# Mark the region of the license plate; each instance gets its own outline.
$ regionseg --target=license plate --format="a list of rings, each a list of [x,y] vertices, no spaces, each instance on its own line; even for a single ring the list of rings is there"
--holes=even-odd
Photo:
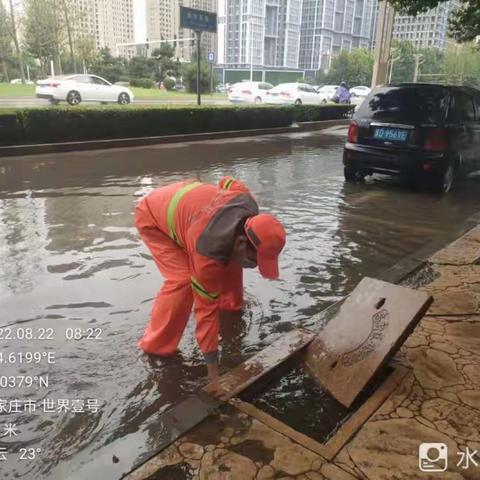
[[[408,130],[404,130],[396,128],[385,128],[381,127],[374,129],[374,139],[388,141],[397,142],[401,143],[407,141],[408,137]]]

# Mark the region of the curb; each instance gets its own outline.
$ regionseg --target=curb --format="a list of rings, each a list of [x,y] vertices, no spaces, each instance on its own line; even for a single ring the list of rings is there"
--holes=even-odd
[[[338,120],[331,120],[311,122],[306,122],[288,127],[242,130],[213,132],[179,135],[127,138],[56,143],[23,145],[0,146],[0,157],[10,157],[28,155],[104,149],[143,146],[184,142],[191,142],[209,140],[266,135],[272,134],[295,133],[299,132],[320,130],[334,126],[349,125],[350,119],[340,119]]]

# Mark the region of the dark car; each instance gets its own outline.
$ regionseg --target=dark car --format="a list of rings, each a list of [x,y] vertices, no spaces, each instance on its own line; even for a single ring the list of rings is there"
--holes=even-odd
[[[430,187],[439,192],[449,191],[455,176],[465,174],[480,169],[480,91],[475,88],[426,84],[399,84],[377,87],[368,95],[354,116],[349,127],[347,142],[344,151],[344,173],[347,181],[357,181],[374,173],[403,175],[407,179]]]

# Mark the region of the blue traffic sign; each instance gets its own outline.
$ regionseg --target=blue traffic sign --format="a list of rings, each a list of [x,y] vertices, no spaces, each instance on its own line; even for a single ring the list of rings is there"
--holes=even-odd
[[[215,33],[217,32],[217,15],[211,12],[180,6],[180,27],[190,29],[196,31],[203,31]]]

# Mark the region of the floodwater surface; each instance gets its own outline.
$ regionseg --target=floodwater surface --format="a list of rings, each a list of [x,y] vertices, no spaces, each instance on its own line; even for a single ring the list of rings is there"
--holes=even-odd
[[[162,280],[145,246],[141,243],[132,222],[135,203],[154,187],[189,178],[215,183],[223,175],[233,175],[248,184],[263,210],[278,216],[289,234],[281,262],[281,280],[273,282],[262,279],[256,270],[245,274],[247,304],[242,320],[223,324],[222,365],[227,369],[255,353],[295,326],[316,328],[314,315],[352,290],[364,275],[375,276],[432,240],[449,235],[467,217],[478,210],[480,196],[479,179],[468,179],[444,197],[407,191],[391,179],[377,179],[362,185],[345,185],[341,160],[344,131],[333,131],[329,134],[298,134],[127,149],[0,159],[0,301],[1,323],[0,336],[0,448],[7,448],[9,460],[0,463],[2,479],[76,479],[86,463],[91,467],[106,452],[114,460],[118,445],[127,443],[138,455],[153,450],[158,429],[155,418],[205,384],[205,370],[194,337],[194,320],[190,319],[177,356],[165,362],[142,355],[136,345],[148,320],[151,305]],[[8,422],[16,425],[16,435],[3,433]],[[15,387],[5,383],[3,377],[14,377]],[[33,385],[20,384],[19,377],[28,377]],[[29,448],[26,459],[20,459],[21,448]]]

